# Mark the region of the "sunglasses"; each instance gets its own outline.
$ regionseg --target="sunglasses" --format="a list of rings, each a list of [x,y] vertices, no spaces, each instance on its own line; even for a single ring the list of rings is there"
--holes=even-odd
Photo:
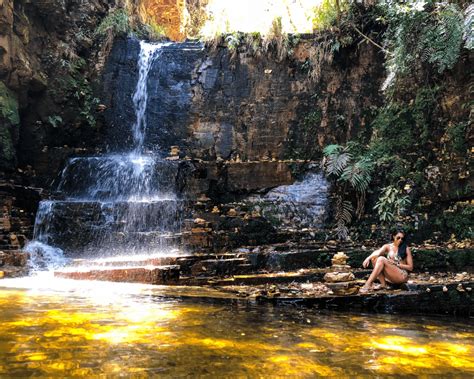
[[[404,238],[404,237],[397,236],[396,239],[397,240],[402,240],[403,242]]]

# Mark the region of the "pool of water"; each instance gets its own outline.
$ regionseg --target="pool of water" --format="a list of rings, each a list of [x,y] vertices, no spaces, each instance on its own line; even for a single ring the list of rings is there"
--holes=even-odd
[[[1,280],[0,285],[0,376],[89,376],[93,375],[138,376],[156,375],[173,377],[194,376],[223,377],[244,377],[340,375],[380,375],[401,374],[459,376],[474,375],[474,332],[472,319],[428,318],[393,315],[330,313],[292,307],[277,307],[235,302],[210,301],[164,297],[165,289],[143,285],[75,281],[39,278]]]

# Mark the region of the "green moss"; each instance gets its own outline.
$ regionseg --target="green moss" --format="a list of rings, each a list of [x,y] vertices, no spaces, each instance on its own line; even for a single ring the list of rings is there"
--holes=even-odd
[[[0,125],[2,125],[0,128],[0,169],[11,168],[15,161],[15,151],[12,133],[13,132],[12,128],[16,128],[20,124],[20,119],[18,109],[18,102],[12,91],[7,88],[3,82],[0,82]]]
[[[13,163],[15,159],[15,150],[13,144],[12,137],[10,131],[8,127],[1,127],[0,130],[0,168],[4,169],[9,167]]]
[[[285,151],[285,158],[290,159],[302,159],[309,160],[318,159],[321,155],[321,149],[317,143],[316,139],[317,133],[321,123],[322,115],[320,110],[316,109],[308,113],[302,118],[300,120],[296,126],[289,131],[289,139]]]
[[[18,109],[18,102],[13,93],[13,92],[8,89],[3,82],[0,82],[0,116],[4,119],[8,121],[12,125],[18,125],[20,121]]]
[[[447,133],[449,137],[450,143],[453,151],[461,155],[466,153],[467,149],[467,143],[466,134],[468,126],[468,122],[460,122],[448,128]]]
[[[474,205],[467,203],[457,203],[452,207],[444,211],[442,215],[435,220],[435,224],[443,231],[450,234],[455,234],[456,237],[460,239],[474,239],[474,231],[472,221],[474,218]]]
[[[67,99],[74,109],[75,119],[71,120],[63,117],[65,115],[50,115],[46,120],[52,127],[56,128],[65,123],[73,121],[76,125],[78,123],[93,128],[96,126],[96,110],[97,106],[100,102],[98,98],[94,96],[94,91],[90,82],[85,76],[85,62],[81,57],[73,61],[64,61],[60,64],[66,69],[66,73],[56,78],[48,90],[53,97],[59,99]]]

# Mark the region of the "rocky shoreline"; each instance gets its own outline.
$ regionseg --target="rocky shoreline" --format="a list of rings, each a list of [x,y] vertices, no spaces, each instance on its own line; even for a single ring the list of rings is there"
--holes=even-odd
[[[414,249],[415,271],[406,284],[366,294],[357,294],[371,270],[358,268],[368,251],[347,250],[344,254],[348,263],[353,266],[343,275],[334,275],[334,268],[342,269],[341,261],[328,265],[334,255],[334,250],[313,250],[310,260],[308,250],[284,252],[267,247],[258,253],[241,249],[237,252],[217,255],[200,254],[172,257],[160,257],[137,260],[123,258],[97,259],[75,259],[65,268],[55,272],[55,276],[68,279],[109,281],[153,284],[167,297],[221,299],[232,301],[246,301],[288,306],[302,306],[320,309],[390,313],[433,314],[472,317],[474,310],[472,290],[474,286],[473,249],[443,250],[430,250]],[[28,272],[28,254],[23,252],[11,252],[0,255],[0,278],[23,276]],[[306,262],[306,267],[299,266],[300,262]]]

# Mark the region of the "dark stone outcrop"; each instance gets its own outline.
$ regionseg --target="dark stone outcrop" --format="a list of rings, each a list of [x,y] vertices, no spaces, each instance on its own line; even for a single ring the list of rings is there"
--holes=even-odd
[[[472,292],[463,291],[461,292],[456,288],[460,285],[457,283],[444,286],[441,286],[431,287],[433,291],[427,292],[423,289],[416,291],[406,291],[394,293],[383,293],[367,295],[345,296],[333,296],[292,298],[279,297],[271,298],[259,297],[260,302],[270,302],[279,305],[290,305],[304,306],[319,309],[326,309],[342,311],[356,311],[361,312],[366,311],[382,313],[392,313],[426,314],[449,315],[467,317],[471,317],[474,313],[474,301]],[[472,288],[474,283],[470,282],[460,284],[464,287]]]
[[[105,46],[96,44],[94,33],[100,22],[110,9],[117,5],[122,0],[93,0],[89,1],[69,0],[65,1],[49,0],[3,0],[0,4],[0,93],[5,86],[11,94],[10,98],[15,102],[19,118],[15,120],[9,117],[9,125],[4,129],[5,121],[1,114],[5,108],[2,100],[0,106],[0,122],[2,126],[0,134],[0,175],[9,175],[18,166],[24,168],[29,165],[38,175],[30,178],[30,183],[48,187],[50,178],[54,177],[57,166],[45,167],[42,161],[55,158],[47,154],[48,150],[66,145],[73,147],[91,147],[97,143],[100,133],[100,120],[97,124],[94,119],[98,117],[95,107],[98,105],[92,83],[103,65],[106,54]]]

